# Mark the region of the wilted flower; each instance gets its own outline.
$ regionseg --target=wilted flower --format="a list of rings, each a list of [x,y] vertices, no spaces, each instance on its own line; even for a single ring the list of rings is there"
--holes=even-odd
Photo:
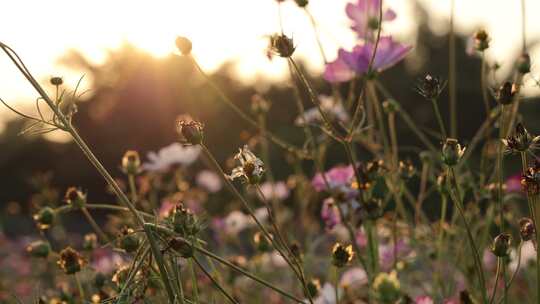
[[[36,241],[31,243],[27,246],[26,250],[32,257],[45,258],[49,255],[51,249],[49,243],[44,241]]]
[[[510,234],[504,233],[500,233],[494,240],[492,245],[491,250],[494,255],[498,257],[507,257],[510,251],[510,246],[512,238]]]
[[[352,245],[345,246],[340,243],[337,243],[333,246],[332,251],[332,264],[337,267],[339,268],[343,267],[352,261],[354,254],[352,247]]]
[[[530,72],[531,66],[531,62],[529,54],[525,53],[523,53],[518,59],[516,65],[516,67],[519,73],[524,74],[526,74]]]
[[[445,82],[441,81],[439,77],[430,75],[431,74],[426,74],[423,79],[420,80],[415,89],[420,95],[429,100],[437,99],[442,92],[445,86]]]
[[[274,183],[270,182],[266,182],[261,185],[260,189],[264,196],[265,197],[270,200],[276,200],[281,201],[286,199],[289,197],[290,191],[286,183],[282,181],[279,181]]]
[[[185,146],[178,143],[174,143],[161,149],[157,152],[151,152],[147,155],[149,162],[143,164],[143,169],[150,171],[163,171],[169,169],[173,165],[179,164],[187,166],[194,162],[199,156],[201,151],[201,146]]]
[[[529,133],[521,123],[518,123],[515,128],[514,134],[506,139],[501,139],[502,143],[506,146],[506,153],[517,153],[531,151],[531,152],[537,149],[538,142],[540,141],[540,136],[534,136]]]
[[[219,175],[218,175],[212,171],[208,170],[203,170],[198,173],[196,177],[196,181],[197,185],[203,188],[211,193],[215,193],[221,190],[222,188],[222,181]]]
[[[283,34],[272,34],[269,39],[269,53],[277,55],[281,57],[291,57],[295,50],[295,47],[292,39],[288,37]]]
[[[52,208],[48,207],[43,207],[45,208],[40,209],[37,213],[33,215],[33,218],[37,225],[39,229],[44,230],[44,229],[48,229],[53,223],[56,216],[56,212]]]
[[[352,3],[347,3],[346,10],[347,15],[352,21],[354,25],[350,28],[355,31],[360,39],[373,40],[375,36],[374,34],[376,30],[378,30],[381,25],[379,22],[379,14],[382,0],[358,0],[356,4]],[[385,9],[383,13],[381,21],[391,21],[395,19],[396,15],[394,11],[390,9]]]
[[[535,226],[533,222],[530,218],[522,218],[519,220],[520,230],[520,235],[522,240],[524,241],[528,241],[534,238],[535,234]]]
[[[193,120],[179,120],[178,123],[178,132],[182,137],[183,143],[191,145],[198,145],[202,143],[204,138],[203,124],[197,121]]]
[[[323,95],[319,95],[320,107],[323,112],[331,119],[340,122],[345,122],[349,120],[349,115],[341,102],[336,102],[334,98],[329,96]],[[299,126],[309,125],[310,124],[319,123],[323,121],[319,109],[316,107],[304,111],[303,115],[299,116],[295,119],[295,124]]]
[[[394,41],[391,36],[381,37],[379,42],[371,68],[369,65],[375,46],[374,42],[366,42],[353,48],[353,52],[348,52],[341,48],[338,52],[338,58],[333,62],[326,65],[323,77],[330,82],[342,82],[350,80],[355,75],[362,75],[371,72],[381,72],[393,66],[403,59],[412,48],[412,46],[408,46]]]
[[[74,187],[71,187],[67,189],[65,194],[64,201],[75,208],[81,208],[85,206],[87,198],[86,199],[86,194],[84,193],[80,190]]]
[[[181,53],[182,55],[186,55],[185,56],[190,54],[192,49],[192,42],[187,38],[182,36],[178,36],[175,41],[175,43],[178,49]]]
[[[511,104],[517,91],[517,90],[516,86],[511,83],[507,81],[507,82],[503,83],[496,93],[496,98],[499,103],[503,105],[506,105]]]
[[[246,182],[250,184],[257,184],[260,182],[265,171],[264,167],[264,163],[252,153],[249,149],[246,144],[233,158],[239,162],[239,166],[234,168],[228,178],[232,180],[239,178]]]
[[[125,174],[131,175],[135,175],[140,173],[140,169],[141,163],[139,155],[137,151],[131,150],[127,150],[122,159],[122,169]]]
[[[67,274],[73,274],[78,272],[81,270],[85,263],[82,257],[77,251],[70,247],[67,247],[60,252],[60,257],[57,263],[63,271]]]
[[[333,229],[337,224],[341,223],[341,219],[339,211],[334,199],[332,198],[328,198],[324,200],[321,210],[321,218],[325,224],[325,228],[329,230]]]
[[[388,304],[396,302],[399,298],[401,294],[400,283],[397,277],[397,272],[393,270],[390,274],[386,273],[379,273],[375,278],[373,283],[373,287],[375,294],[376,298],[382,303]]]
[[[465,148],[462,148],[457,139],[449,138],[447,138],[445,144],[443,145],[442,152],[442,159],[445,164],[449,166],[455,166],[460,160],[463,156],[465,152]]]

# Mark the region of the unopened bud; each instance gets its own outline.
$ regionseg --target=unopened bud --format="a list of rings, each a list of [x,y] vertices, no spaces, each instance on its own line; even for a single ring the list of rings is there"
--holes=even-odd
[[[192,42],[187,38],[182,36],[178,36],[175,41],[176,45],[178,49],[182,55],[186,56],[190,54],[192,49]]]

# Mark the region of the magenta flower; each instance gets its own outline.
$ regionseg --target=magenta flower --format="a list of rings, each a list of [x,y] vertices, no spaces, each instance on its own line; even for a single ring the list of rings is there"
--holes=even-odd
[[[328,171],[324,175],[328,182],[330,189],[327,189],[326,184],[321,173],[317,173],[312,180],[312,184],[316,191],[321,192],[321,191],[330,190],[343,187],[350,187],[354,177],[354,171],[353,167],[349,165],[350,166],[338,166],[334,167]]]
[[[379,12],[381,5],[381,0],[358,0],[356,4],[350,3],[347,4],[346,9],[347,16],[352,20],[353,24],[351,27],[357,34],[360,39],[373,40],[376,31],[379,27]],[[391,21],[396,18],[396,14],[392,9],[383,10],[382,21]]]
[[[506,192],[522,192],[521,178],[521,174],[518,173],[507,178],[505,185],[506,185]]]
[[[333,198],[327,198],[323,203],[321,211],[321,219],[324,221],[326,230],[330,230],[333,229],[337,224],[341,223],[341,220],[339,211],[337,206]]]
[[[391,67],[396,64],[404,58],[413,47],[394,41],[391,36],[380,38],[373,62],[370,70],[369,64],[375,47],[375,43],[369,42],[357,45],[351,52],[341,49],[338,52],[338,58],[326,66],[323,77],[330,82],[342,82],[350,80],[355,75],[362,75],[372,71],[377,72],[381,72]]]

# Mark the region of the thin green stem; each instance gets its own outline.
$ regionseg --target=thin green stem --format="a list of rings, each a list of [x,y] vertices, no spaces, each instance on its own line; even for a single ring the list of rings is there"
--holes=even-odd
[[[492,293],[490,297],[489,304],[492,304],[495,298],[497,289],[498,287],[498,282],[502,272],[502,268],[505,266],[501,264],[505,263],[504,262],[503,259],[498,257],[497,260],[497,264],[495,280],[493,287]]]
[[[79,292],[79,296],[81,300],[81,303],[84,303],[85,301],[85,294],[84,289],[79,278],[78,274],[76,273],[73,275]]]
[[[199,299],[198,282],[196,271],[194,266],[193,259],[189,259],[188,262],[190,270],[192,282],[192,289],[194,301],[196,303],[200,303]]]
[[[443,143],[447,137],[447,134],[443,119],[442,118],[437,101],[435,98],[432,98],[431,100],[436,118],[441,132],[442,139]]]
[[[334,278],[335,296],[335,304],[339,304],[339,290],[338,292],[339,286],[339,268],[334,266]]]
[[[99,237],[103,242],[107,243],[109,242],[109,238],[107,236],[96,222],[92,216],[89,212],[86,207],[81,207],[81,211],[86,218],[90,225],[92,226],[93,230],[97,233]]]
[[[455,0],[451,0],[450,23],[449,48],[449,93],[450,127],[450,133],[453,138],[457,138],[457,118],[456,77],[456,62],[455,29],[454,25],[455,13]]]

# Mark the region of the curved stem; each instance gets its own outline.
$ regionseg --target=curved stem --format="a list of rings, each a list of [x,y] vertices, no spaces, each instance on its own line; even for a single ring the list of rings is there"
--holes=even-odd
[[[440,111],[438,106],[437,101],[435,98],[431,99],[431,100],[436,118],[441,132],[442,139],[443,143],[444,141],[447,137],[447,133],[446,130]]]

